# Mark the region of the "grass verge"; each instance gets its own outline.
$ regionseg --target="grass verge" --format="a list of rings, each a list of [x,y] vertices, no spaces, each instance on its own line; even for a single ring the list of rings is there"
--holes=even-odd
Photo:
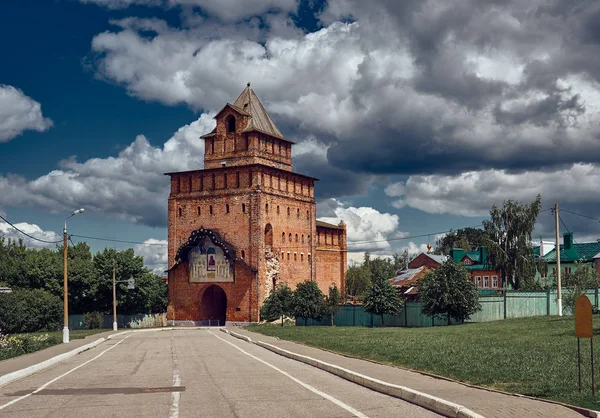
[[[62,330],[55,332],[43,332],[9,335],[0,341],[0,361],[31,353],[62,343]],[[107,331],[106,329],[90,329],[88,330],[78,330],[70,331],[70,340],[82,339],[88,336],[102,332]]]
[[[600,411],[600,393],[594,398],[591,393],[590,340],[581,339],[582,377],[582,394],[578,393],[577,378],[577,340],[574,335],[574,319],[570,317],[535,317],[482,323],[430,328],[305,327],[265,325],[248,326],[248,330],[348,355],[377,361],[384,363],[424,371],[472,384],[509,392],[559,401]],[[600,340],[594,345],[594,358],[597,365],[600,360]],[[600,323],[600,316],[594,316],[594,324]],[[600,330],[600,326],[595,326],[595,335]],[[596,383],[600,380],[597,374]]]

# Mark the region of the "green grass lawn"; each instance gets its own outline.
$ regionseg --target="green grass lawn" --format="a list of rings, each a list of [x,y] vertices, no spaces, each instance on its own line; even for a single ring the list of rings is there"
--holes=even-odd
[[[62,330],[54,332],[42,332],[19,334],[15,334],[8,336],[7,341],[9,343],[4,346],[0,345],[0,360],[5,360],[44,349],[54,345],[62,343]],[[106,331],[108,329],[91,329],[87,330],[76,330],[70,331],[70,340],[82,339],[88,336]],[[48,338],[41,338],[47,334]]]
[[[464,382],[510,392],[555,400],[600,411],[600,375],[596,374],[597,392],[595,399],[591,394],[590,340],[581,339],[582,367],[582,394],[577,393],[577,340],[574,335],[574,317],[534,317],[493,322],[429,328],[308,327],[262,325],[248,326],[248,330],[345,354],[449,377]],[[594,346],[595,363],[600,365],[600,339]],[[600,316],[594,316],[595,334],[600,331]]]

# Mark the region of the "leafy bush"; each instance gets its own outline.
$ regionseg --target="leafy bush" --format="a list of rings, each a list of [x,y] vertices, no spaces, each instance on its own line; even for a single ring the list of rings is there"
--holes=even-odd
[[[167,313],[158,313],[156,314],[146,314],[143,318],[136,320],[131,321],[129,324],[129,328],[142,328],[165,327],[167,324]]]
[[[3,360],[14,357],[34,352],[60,343],[61,341],[60,337],[55,336],[51,336],[47,334],[39,335],[31,335],[5,336],[0,334],[0,360]]]
[[[62,325],[63,312],[62,301],[59,297],[55,296],[48,292],[40,289],[17,289],[10,293],[4,293],[0,294],[0,329],[10,334],[40,331],[55,331],[60,329]]]
[[[83,314],[83,324],[86,329],[99,329],[103,327],[104,321],[104,314],[99,312],[91,312]]]

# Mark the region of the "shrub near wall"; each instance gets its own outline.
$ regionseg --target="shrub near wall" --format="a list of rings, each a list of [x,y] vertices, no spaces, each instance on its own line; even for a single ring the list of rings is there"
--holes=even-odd
[[[4,293],[0,294],[0,329],[4,332],[9,334],[33,332],[38,331],[55,331],[60,329],[62,325],[62,319],[63,309],[61,299],[44,290],[38,289],[30,290],[22,289],[20,290],[14,290],[10,293]]]

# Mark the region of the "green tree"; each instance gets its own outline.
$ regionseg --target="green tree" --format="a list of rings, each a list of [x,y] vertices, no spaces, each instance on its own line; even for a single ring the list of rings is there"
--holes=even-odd
[[[156,313],[165,311],[167,302],[167,287],[162,280],[143,265],[143,257],[135,255],[133,248],[121,251],[106,247],[102,252],[97,253],[93,260],[97,278],[94,299],[86,308],[85,312],[99,311],[107,313],[112,311],[112,284],[113,266],[115,270],[116,281],[127,280],[134,277],[135,283],[135,289],[128,289],[125,282],[117,283],[117,305],[119,314]]]
[[[468,227],[449,232],[437,241],[434,251],[435,254],[449,255],[451,248],[463,248],[466,252],[481,246],[486,246],[489,238],[486,233],[480,229]]]
[[[371,282],[371,274],[368,268],[363,265],[364,264],[358,263],[360,264],[354,264],[348,267],[346,274],[346,293],[354,297],[361,297],[369,286]]]
[[[434,317],[445,317],[450,325],[452,317],[458,321],[463,321],[469,318],[473,314],[481,310],[477,288],[470,278],[470,272],[463,266],[450,260],[444,263],[436,270],[430,272],[422,279],[418,283],[418,292],[422,305],[422,312],[427,315]]]
[[[330,316],[331,320],[331,326],[335,325],[334,324],[334,317],[338,310],[343,298],[341,293],[335,284],[329,287],[328,294],[326,300],[327,310]]]
[[[489,263],[501,271],[502,279],[504,284],[509,284],[515,289],[519,289],[524,282],[530,281],[535,275],[536,265],[532,245],[532,233],[541,205],[541,194],[536,199],[527,205],[512,200],[504,201],[502,209],[492,205],[490,213],[491,220],[484,222],[484,229],[489,237],[487,248],[489,252]]]
[[[594,268],[588,265],[583,265],[579,263],[576,263],[574,273],[566,273],[563,282],[562,286],[564,286],[563,305],[566,311],[574,314],[576,299],[586,290],[600,287],[600,277],[596,272]]]
[[[63,313],[62,299],[46,291],[39,289],[17,289],[9,293],[4,293],[0,294],[0,329],[7,333],[19,333],[41,331],[58,331],[62,325]]]
[[[292,315],[297,318],[303,318],[306,326],[308,319],[311,319],[319,320],[326,315],[326,308],[324,299],[324,295],[315,281],[308,280],[297,285],[296,289],[293,293],[292,304]]]
[[[264,301],[260,311],[260,318],[270,322],[275,320],[281,318],[281,326],[284,326],[284,317],[291,315],[291,311],[293,295],[292,290],[284,283],[272,290],[268,296]]]
[[[402,308],[402,301],[398,294],[398,291],[391,285],[390,280],[393,276],[389,276],[389,272],[384,265],[374,266],[373,277],[373,281],[367,290],[365,298],[363,302],[364,311],[381,316],[382,326],[385,326],[384,319],[384,314],[393,314],[399,312]]]

